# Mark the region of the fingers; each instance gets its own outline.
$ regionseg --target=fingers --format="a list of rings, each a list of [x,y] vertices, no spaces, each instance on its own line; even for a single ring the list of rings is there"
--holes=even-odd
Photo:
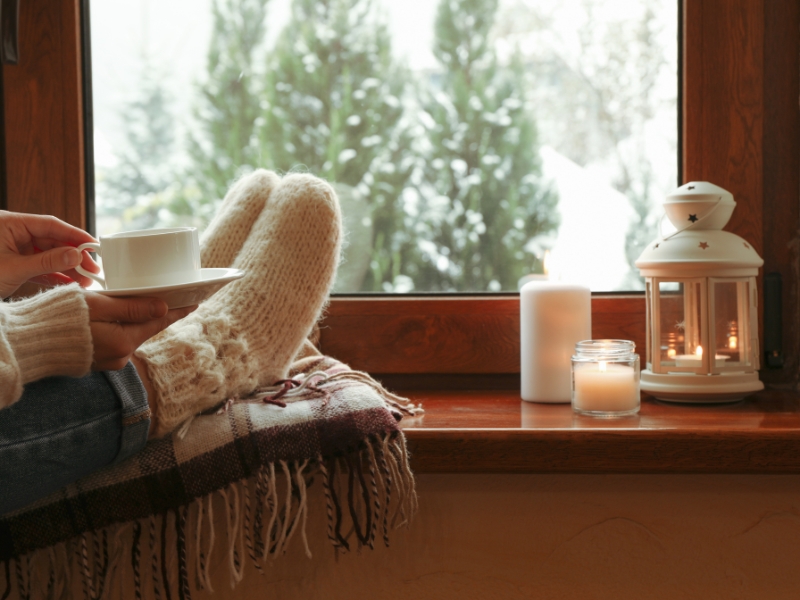
[[[82,263],[83,259],[82,253],[72,247],[67,246],[44,251],[28,256],[23,258],[34,268],[39,269],[33,276],[43,274],[66,271],[72,269]]]
[[[84,243],[96,241],[93,237],[84,231],[52,216],[17,213],[5,213],[11,215],[21,223],[29,233],[38,247],[44,247],[38,242],[46,240],[64,245],[77,246]]]
[[[164,301],[156,298],[116,298],[94,293],[87,293],[86,300],[89,307],[91,321],[126,323],[142,323],[164,317],[168,311],[168,306]]]
[[[122,326],[126,334],[134,343],[136,348],[144,342],[175,322],[186,316],[195,310],[197,306],[169,310],[163,317],[140,323],[123,323]]]
[[[62,269],[61,271],[47,272],[30,276],[31,272],[41,271],[43,261],[39,263],[37,268],[31,268],[31,265],[24,265],[21,267],[22,271],[19,277],[23,278],[27,276],[28,280],[41,285],[52,287],[77,282],[83,287],[89,287],[93,282],[92,280],[79,273],[74,269]],[[93,261],[90,257],[84,254],[81,266],[87,270],[96,273],[100,271],[99,265]],[[23,263],[28,256],[23,259],[13,259]],[[57,256],[56,259],[51,259],[51,262],[57,262]],[[14,268],[13,261],[9,268]],[[38,263],[33,263],[34,266]]]
[[[94,346],[94,360],[93,369],[98,370],[117,370],[123,368],[137,348],[145,341],[193,311],[196,307],[191,307],[169,310],[163,301],[153,298],[115,298],[87,292],[86,298],[90,313],[90,324]]]
[[[71,247],[63,247],[28,255],[11,254],[2,257],[2,292],[3,298],[11,293],[26,281],[46,275],[68,272],[84,260],[80,252]]]

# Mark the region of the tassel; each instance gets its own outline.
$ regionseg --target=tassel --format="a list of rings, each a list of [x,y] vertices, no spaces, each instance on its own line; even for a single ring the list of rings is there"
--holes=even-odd
[[[186,541],[185,534],[187,515],[188,510],[186,506],[180,506],[176,515],[176,549],[178,557],[178,590],[180,600],[191,600],[191,592],[189,588],[189,581],[186,557]]]
[[[267,479],[264,467],[261,467],[257,472],[256,479],[255,515],[254,520],[253,536],[255,545],[255,556],[254,563],[263,575],[263,570],[260,563],[264,560],[266,547],[263,541],[263,529],[264,523],[263,519],[267,490]]]
[[[195,576],[196,588],[201,590],[205,588],[204,581],[204,555],[202,549],[202,534],[204,510],[204,504],[203,497],[198,497],[195,501],[197,508],[197,520],[195,530]]]
[[[210,530],[209,543],[207,557],[204,567],[204,578],[207,588],[210,593],[214,592],[213,588],[211,584],[210,576],[208,571],[215,542],[215,531],[213,515],[213,493],[208,494],[208,519]]]
[[[384,498],[384,505],[382,511],[376,499],[376,518],[375,520],[376,528],[379,515],[382,521],[382,529],[384,545],[389,547],[388,526],[388,513],[391,496],[391,478],[385,463],[385,458],[382,453],[382,449],[380,445],[380,441],[376,438],[374,445],[372,440],[370,440],[367,446],[370,457],[371,470],[377,471],[380,468],[381,476],[377,478],[381,483],[382,494]],[[377,455],[375,449],[373,445],[379,446]],[[376,498],[378,493],[376,488]]]
[[[276,479],[275,466],[273,462],[268,465],[270,470],[269,483],[269,494],[268,499],[271,516],[265,536],[265,542],[267,550],[266,554],[273,554],[274,549],[273,538],[277,543],[277,533],[273,536],[273,529],[277,521],[279,509],[278,508],[278,501]]]
[[[237,582],[241,580],[242,575],[240,561],[236,546],[238,522],[238,494],[236,504],[234,504],[233,497],[236,493],[234,486],[229,489],[231,496],[223,488],[218,491],[223,498],[226,510],[226,519],[228,544],[228,550],[230,573],[230,581],[231,589],[234,589]]]
[[[309,462],[308,458],[299,469],[296,474],[296,479],[300,493],[300,505],[302,513],[301,531],[301,535],[304,545],[305,554],[309,559],[313,558],[308,542],[306,524],[307,526],[308,504],[307,485],[304,477],[303,476],[303,470]]]
[[[46,563],[48,576],[45,591],[45,596],[49,598],[53,597],[56,583],[56,567],[53,557],[52,549],[48,549]]]
[[[134,522],[134,526],[131,559],[134,582],[134,592],[136,600],[142,600],[142,593],[140,567],[140,557],[141,559],[140,543],[142,528],[141,524],[138,520]]]
[[[169,577],[169,571],[167,563],[167,530],[168,512],[162,513],[161,534],[161,581],[162,579],[166,600],[171,600],[171,585]]]
[[[368,545],[369,528],[371,524],[369,503],[368,493],[365,488],[362,472],[359,465],[354,466],[350,457],[345,457],[348,467],[348,503],[354,529],[360,546]],[[359,499],[355,489],[356,475],[358,475],[362,490],[362,499],[366,502],[365,511],[365,526],[363,532],[361,528],[361,521],[359,517]]]
[[[297,511],[291,521],[286,538],[283,543],[284,553],[295,531],[304,521],[303,517],[305,513],[306,504],[305,483],[302,477],[302,473],[309,461],[307,458],[300,466],[297,462],[293,462],[294,468],[294,479],[297,484],[298,498],[299,503]],[[310,559],[310,551],[306,540],[305,550]],[[305,539],[305,531],[303,531],[303,536]],[[292,487],[295,484],[291,483]]]
[[[54,552],[58,554],[55,561],[61,566],[60,571],[60,586],[61,590],[57,597],[65,599],[71,590],[72,578],[72,559],[74,554],[69,551],[69,543],[56,545]]]
[[[82,568],[84,597],[89,598],[95,598],[95,592],[93,579],[90,572],[89,566],[88,551],[87,534],[85,531],[81,536],[81,553],[80,555]]]
[[[287,487],[284,508],[284,512],[280,536],[276,542],[273,552],[273,556],[278,556],[282,553],[290,524],[291,509],[292,503],[292,478],[287,463],[282,460],[281,463],[285,478]],[[276,505],[276,513],[279,511]]]
[[[374,549],[374,543],[376,538],[378,525],[378,520],[381,510],[380,496],[377,481],[377,471],[375,457],[371,445],[371,441],[368,441],[366,445],[368,457],[366,457],[367,461],[370,478],[370,490],[373,501],[373,515],[372,524],[370,532],[370,540],[369,544],[371,549]]]
[[[156,552],[156,519],[155,515],[151,515],[150,520],[150,534],[149,547],[151,555],[151,573],[153,584],[154,596],[156,600],[161,600],[161,588],[159,580],[158,555]]]
[[[385,454],[389,458],[388,463],[395,482],[398,495],[398,504],[393,514],[390,525],[394,528],[398,526],[397,523],[398,518],[405,518],[405,511],[404,507],[407,496],[407,491],[405,485],[405,480],[401,473],[398,463],[398,459],[393,450],[393,443],[391,445],[389,435],[384,439],[383,446]]]
[[[335,510],[336,518],[334,532],[339,543],[335,548],[344,548],[345,550],[349,550],[349,544],[346,538],[341,534],[342,516],[342,511],[340,503],[338,499],[337,490],[337,481],[336,472],[338,461],[335,457],[332,461],[331,476],[331,488],[330,486],[331,495]]]
[[[4,564],[5,585],[5,589],[3,594],[0,600],[8,600],[11,592],[11,582],[10,563],[10,559],[6,559],[3,564]]]
[[[328,471],[321,453],[317,457],[318,465],[323,477],[323,489],[326,501],[327,531],[328,538],[335,547],[337,546],[338,542],[333,533],[334,519],[334,514],[333,503],[331,498],[330,481]]]
[[[264,572],[257,558],[255,548],[253,542],[256,526],[253,522],[252,518],[250,496],[250,489],[247,478],[242,481],[244,489],[243,493],[244,499],[244,533],[246,545],[249,557],[260,574],[264,575]],[[258,507],[258,495],[255,502]],[[258,484],[256,484],[256,495],[258,490]]]
[[[104,528],[99,536],[102,538],[102,563],[100,563],[100,546],[97,533],[95,533],[95,550],[96,554],[95,558],[96,576],[98,578],[97,593],[98,598],[102,598],[104,591],[107,579],[110,560],[109,554],[108,537],[108,533],[107,528]]]
[[[416,493],[415,480],[411,471],[407,448],[403,434],[401,431],[395,444],[399,449],[402,458],[400,465],[407,483],[409,508],[408,522],[410,522],[411,517],[418,511],[418,498]]]

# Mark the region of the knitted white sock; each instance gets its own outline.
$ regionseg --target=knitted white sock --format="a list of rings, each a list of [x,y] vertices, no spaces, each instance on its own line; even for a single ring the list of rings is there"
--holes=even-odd
[[[155,396],[149,404],[156,409],[150,435],[160,437],[174,430],[190,417],[231,397],[245,395],[262,385],[286,378],[289,366],[323,309],[335,277],[342,237],[340,209],[335,193],[327,183],[309,175],[294,174],[285,177],[274,190],[265,183],[260,188],[270,196],[233,265],[247,273],[243,278],[229,284],[205,302],[193,313],[142,345],[135,354],[146,366]]]
[[[273,172],[259,169],[236,182],[227,193],[217,213],[200,238],[201,254],[201,267],[206,268],[230,268],[248,236],[254,223],[260,214],[272,190],[280,183],[280,178]]]

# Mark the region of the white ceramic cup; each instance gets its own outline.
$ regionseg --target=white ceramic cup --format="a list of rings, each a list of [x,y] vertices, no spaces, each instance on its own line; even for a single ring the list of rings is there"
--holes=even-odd
[[[125,289],[138,289],[201,281],[199,238],[197,229],[192,227],[177,227],[123,232],[99,237],[100,243],[86,243],[78,247],[79,251],[90,250],[96,252],[102,259],[103,276],[89,272],[81,267],[76,267],[77,271],[99,283],[106,290]]]

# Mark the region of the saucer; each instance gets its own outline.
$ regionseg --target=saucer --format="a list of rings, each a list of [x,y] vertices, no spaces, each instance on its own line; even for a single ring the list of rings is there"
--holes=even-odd
[[[208,298],[228,283],[244,276],[245,272],[239,269],[223,268],[201,268],[201,281],[191,282],[161,286],[106,290],[95,284],[88,289],[103,295],[114,297],[130,297],[134,296],[155,297],[164,300],[168,305],[170,309],[196,305]]]

